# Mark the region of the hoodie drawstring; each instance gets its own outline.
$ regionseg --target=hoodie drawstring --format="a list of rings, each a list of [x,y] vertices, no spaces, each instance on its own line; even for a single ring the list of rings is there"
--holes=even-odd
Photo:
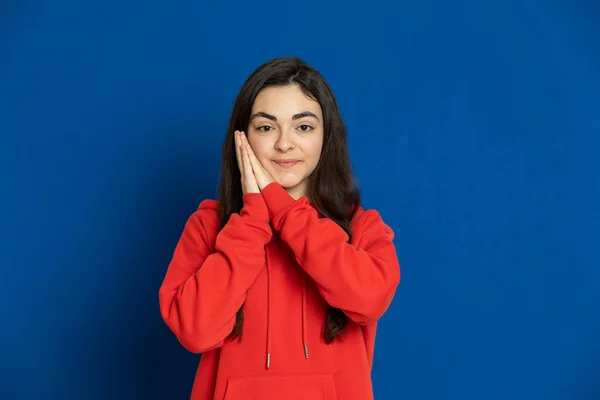
[[[266,350],[266,368],[269,369],[271,365],[271,317],[272,293],[271,274],[268,251],[265,247],[267,278],[267,327]],[[307,314],[306,310],[307,306],[306,273],[301,271],[302,308],[301,310],[302,328],[302,341],[303,351],[306,359],[309,358],[307,339]]]
[[[271,273],[269,265],[269,261],[268,252],[265,247],[266,261],[266,265],[268,281],[267,286],[267,338],[266,351],[267,355],[266,364],[266,368],[269,369],[271,362]]]
[[[302,282],[302,335],[303,347],[306,359],[310,358],[309,357],[307,339],[307,325],[306,302],[306,274],[301,270]]]

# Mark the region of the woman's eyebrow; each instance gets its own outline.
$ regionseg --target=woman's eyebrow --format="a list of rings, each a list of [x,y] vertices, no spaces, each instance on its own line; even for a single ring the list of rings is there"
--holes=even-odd
[[[273,121],[277,121],[277,118],[274,116],[265,112],[261,111],[257,112],[251,116],[250,120],[251,122],[254,118],[263,117]],[[305,112],[298,113],[294,115],[293,114],[292,120],[296,120],[299,119],[306,117],[312,117],[318,120],[320,119],[313,113],[309,111],[303,111]]]
[[[312,117],[318,120],[320,119],[313,113],[309,111],[305,111],[294,115],[291,120],[295,120],[300,119],[306,117]]]
[[[251,121],[255,118],[259,117],[263,117],[269,119],[273,121],[277,121],[277,118],[274,116],[270,114],[260,111],[258,112],[257,112],[251,116],[250,121]]]

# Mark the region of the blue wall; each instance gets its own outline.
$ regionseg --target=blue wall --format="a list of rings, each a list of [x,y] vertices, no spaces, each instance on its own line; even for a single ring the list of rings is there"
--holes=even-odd
[[[248,74],[262,62],[281,55],[300,55],[322,72],[334,88],[349,129],[351,152],[367,207],[377,207],[395,231],[403,278],[395,302],[380,324],[373,375],[376,399],[600,399],[600,268],[599,243],[600,53],[600,7],[591,1],[443,1],[402,2],[393,9],[383,1],[352,7],[345,2],[263,3],[132,1],[25,0],[0,3],[0,173],[2,188],[0,399],[187,399],[199,357],[185,352],[160,318],[157,292],[183,225],[201,199],[215,195],[222,138],[234,97]]]

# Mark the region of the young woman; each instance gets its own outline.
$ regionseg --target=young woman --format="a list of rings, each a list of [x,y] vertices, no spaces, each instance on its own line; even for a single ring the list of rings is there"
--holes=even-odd
[[[298,58],[279,58],[260,66],[243,85],[233,109],[223,150],[219,201],[205,199],[187,221],[159,292],[160,309],[163,319],[185,348],[194,353],[202,353],[191,395],[192,400],[311,399],[373,399],[371,371],[377,322],[389,306],[400,280],[400,270],[391,231],[376,210],[363,210],[351,171],[345,127],[330,87],[317,71]]]

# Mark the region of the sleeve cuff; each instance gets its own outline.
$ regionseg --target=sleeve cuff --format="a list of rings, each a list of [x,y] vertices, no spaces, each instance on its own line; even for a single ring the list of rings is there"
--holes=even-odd
[[[261,192],[266,204],[271,221],[274,221],[279,214],[287,208],[295,203],[296,200],[287,193],[286,191],[279,183],[273,182],[266,186]]]
[[[247,193],[242,196],[243,202],[243,207],[240,213],[242,217],[250,218],[259,221],[264,222],[268,224],[270,222],[269,215],[269,211],[266,204],[262,194],[260,193]]]

